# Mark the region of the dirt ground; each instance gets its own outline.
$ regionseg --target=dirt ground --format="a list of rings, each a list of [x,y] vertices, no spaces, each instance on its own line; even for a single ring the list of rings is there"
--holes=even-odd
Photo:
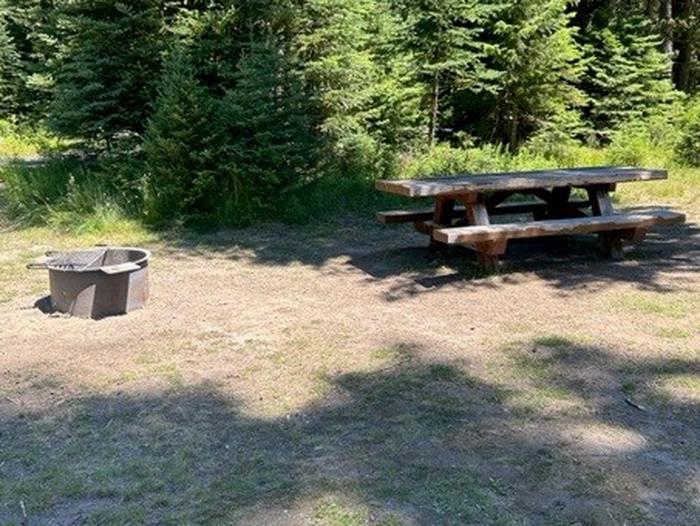
[[[17,271],[11,295],[0,304],[0,524],[57,524],[431,525],[452,524],[573,525],[700,525],[700,234],[696,224],[657,230],[623,262],[608,262],[597,256],[595,238],[521,243],[511,247],[503,273],[482,277],[465,250],[437,256],[425,250],[426,239],[405,227],[383,228],[360,218],[314,227],[269,226],[205,235],[152,240],[151,298],[145,310],[96,322],[46,314],[32,305],[48,292],[44,272]],[[51,240],[23,239],[19,233],[6,243],[1,259],[15,266],[51,247]]]

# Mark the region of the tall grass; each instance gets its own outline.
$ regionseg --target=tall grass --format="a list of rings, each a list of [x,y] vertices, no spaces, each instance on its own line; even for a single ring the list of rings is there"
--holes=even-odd
[[[120,179],[118,170],[109,170],[109,164],[103,165],[73,158],[50,158],[44,161],[33,163],[16,162],[0,167],[0,178],[4,183],[2,212],[6,221],[24,225],[47,225],[58,230],[80,233],[96,232],[121,228],[138,219],[139,211],[139,191],[129,191]]]
[[[38,156],[41,152],[55,150],[67,144],[68,143],[50,134],[45,129],[23,125],[19,125],[11,121],[0,119],[0,159],[5,158]]]
[[[441,144],[427,151],[403,155],[394,162],[328,173],[298,190],[275,196],[265,212],[247,221],[274,221],[300,223],[324,220],[336,215],[351,212],[370,217],[375,210],[388,207],[414,206],[411,202],[375,191],[373,182],[382,177],[417,178],[444,174],[513,171],[579,166],[630,165],[670,169],[670,180],[640,184],[621,185],[617,196],[624,204],[647,203],[682,205],[692,210],[700,200],[700,169],[686,165],[676,154],[680,133],[664,124],[653,125],[631,125],[620,130],[606,148],[598,148],[570,142],[544,148],[537,144],[529,144],[514,154],[499,146],[457,147]],[[128,154],[102,158],[98,161],[54,156],[35,163],[16,162],[0,166],[0,180],[4,181],[5,189],[0,192],[0,212],[7,221],[27,225],[45,225],[57,230],[81,233],[95,233],[133,228],[143,222],[143,189],[146,176],[138,149]],[[220,209],[212,214],[214,220],[199,226],[210,227],[243,224],[225,207],[231,196],[217,196],[221,203]]]

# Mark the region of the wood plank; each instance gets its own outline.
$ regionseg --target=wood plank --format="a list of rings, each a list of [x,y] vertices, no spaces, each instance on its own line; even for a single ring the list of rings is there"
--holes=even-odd
[[[489,272],[497,271],[499,264],[498,256],[505,253],[507,246],[507,240],[506,238],[495,241],[478,241],[474,242],[474,248],[476,251],[479,264],[481,268]],[[470,226],[477,227],[489,227],[490,221],[487,205],[482,201],[467,205],[467,220]],[[432,239],[437,239],[434,235]]]
[[[429,179],[403,180],[382,180],[375,183],[378,190],[408,197],[422,197],[473,192],[511,191],[544,188],[552,188],[568,186],[579,187],[616,184],[626,182],[667,179],[667,171],[661,170],[627,167],[596,167],[594,168],[583,168],[507,173],[496,173],[479,175],[459,174],[455,176],[442,176]]]
[[[384,211],[376,214],[377,221],[383,224],[390,224],[409,223],[431,221],[434,215],[434,209],[430,208],[423,208],[425,209]],[[488,210],[491,215],[514,215],[532,213],[540,211],[546,211],[550,206],[546,203],[531,201],[499,204],[496,208],[489,206]],[[582,209],[590,206],[590,202],[586,200],[569,201],[568,205],[573,208]],[[466,211],[465,206],[456,205],[453,211],[453,218],[465,217]]]
[[[592,205],[592,211],[595,216],[608,216],[614,214],[614,209],[608,189],[601,187],[586,188]],[[602,232],[600,236],[603,249],[606,255],[611,258],[620,260],[624,258],[622,239],[622,235],[618,233]]]
[[[618,231],[633,229],[648,228],[657,224],[671,224],[685,222],[685,214],[661,210],[639,214],[625,214],[568,219],[547,220],[518,223],[496,224],[485,226],[474,226],[447,228],[438,228],[434,230],[433,237],[440,242],[448,244],[476,243],[486,241],[495,241],[503,239],[512,239],[564,235],[595,232]]]
[[[449,225],[453,216],[455,207],[455,200],[447,197],[440,196],[436,201],[433,215],[433,219],[437,224]]]
[[[430,220],[423,221],[418,221],[414,222],[414,226],[417,232],[427,235],[432,237],[434,230],[440,228],[444,228],[444,225],[437,225],[434,221]]]
[[[588,190],[589,196],[592,206],[594,215],[598,216],[601,215],[610,215],[614,214],[614,208],[609,194],[606,190],[593,188]]]
[[[486,205],[482,203],[475,203],[467,208],[467,217],[470,225],[481,226],[486,226],[490,225],[490,221],[488,211]]]
[[[436,224],[443,225],[451,225],[453,215],[456,203],[454,198],[443,196],[438,196],[435,202],[435,207],[433,215],[433,220]],[[430,237],[430,249],[440,250],[446,247],[432,236]],[[418,226],[420,223],[416,223]]]

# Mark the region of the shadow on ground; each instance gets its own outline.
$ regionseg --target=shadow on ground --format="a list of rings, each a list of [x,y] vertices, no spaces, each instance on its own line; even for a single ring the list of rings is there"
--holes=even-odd
[[[408,226],[382,227],[362,219],[348,219],[310,227],[271,225],[235,231],[223,231],[211,235],[169,238],[167,252],[176,259],[190,257],[244,259],[260,265],[286,265],[297,263],[326,268],[331,261],[339,261],[347,267],[356,269],[366,274],[369,281],[378,282],[393,280],[386,295],[387,300],[393,301],[450,286],[464,289],[501,286],[518,282],[517,275],[526,271],[536,274],[557,289],[568,290],[584,289],[592,284],[601,285],[630,282],[641,289],[663,292],[680,289],[676,286],[669,288],[668,280],[659,280],[660,275],[697,273],[700,268],[700,229],[694,224],[654,229],[641,245],[627,248],[627,261],[617,262],[604,259],[596,236],[573,236],[511,241],[501,272],[502,280],[483,282],[485,275],[478,267],[473,252],[457,246],[439,254],[429,250],[424,236],[414,233]]]
[[[328,394],[299,412],[274,418],[252,417],[229,392],[236,386],[205,384],[158,392],[81,396],[34,411],[8,404],[0,417],[3,457],[0,464],[0,523],[21,524],[25,506],[28,524],[301,524],[311,515],[319,524],[447,525],[480,524],[631,524],[696,525],[700,506],[700,436],[700,413],[695,402],[663,395],[658,381],[680,375],[700,381],[700,366],[694,361],[656,359],[644,361],[619,359],[604,350],[552,338],[502,350],[522,384],[477,379],[468,363],[424,363],[414,357],[416,346],[396,344],[388,367],[373,372],[343,374],[327,378]],[[60,392],[58,379],[44,388]]]

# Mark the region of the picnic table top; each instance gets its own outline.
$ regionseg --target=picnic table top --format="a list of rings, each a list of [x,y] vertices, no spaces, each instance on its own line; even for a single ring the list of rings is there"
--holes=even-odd
[[[476,175],[464,174],[426,179],[400,180],[380,180],[375,184],[378,190],[408,197],[426,197],[447,194],[492,192],[493,191],[516,191],[543,188],[602,185],[638,181],[659,180],[667,178],[667,172],[663,170],[628,167],[595,167],[589,168],[560,169],[520,172],[480,174]]]

